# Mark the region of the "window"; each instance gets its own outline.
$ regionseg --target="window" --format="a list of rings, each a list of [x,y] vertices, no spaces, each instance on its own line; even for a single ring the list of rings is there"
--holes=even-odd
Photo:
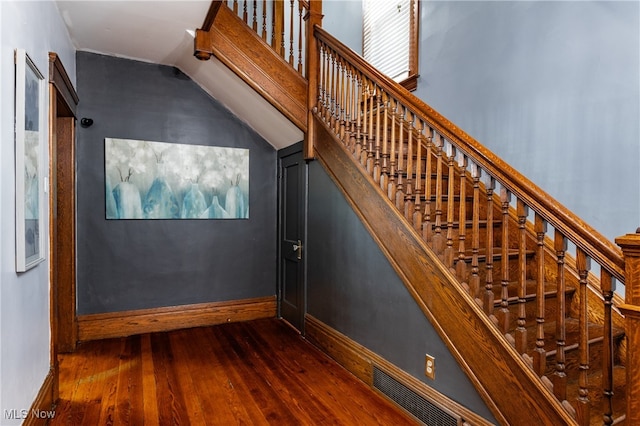
[[[414,90],[417,86],[418,69],[419,17],[419,0],[363,0],[363,55],[365,59],[382,72],[409,90]]]

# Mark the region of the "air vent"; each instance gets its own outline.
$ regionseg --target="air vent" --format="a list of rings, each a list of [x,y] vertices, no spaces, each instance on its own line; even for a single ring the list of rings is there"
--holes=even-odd
[[[425,424],[429,426],[458,426],[462,425],[462,419],[458,416],[453,415],[447,411],[431,402],[407,387],[374,365],[373,372],[373,386]]]

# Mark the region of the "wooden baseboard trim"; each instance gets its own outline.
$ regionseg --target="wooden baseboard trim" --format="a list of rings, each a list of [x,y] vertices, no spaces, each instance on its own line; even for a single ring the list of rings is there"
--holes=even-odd
[[[307,340],[321,349],[362,381],[377,391],[373,386],[373,370],[374,366],[391,376],[417,394],[437,405],[463,418],[463,424],[483,426],[491,426],[490,422],[444,395],[440,393],[370,350],[310,315],[308,313],[305,317],[305,332]]]
[[[51,369],[46,376],[42,385],[24,420],[23,425],[26,426],[44,425],[55,415],[54,406],[53,394],[55,374],[53,369]]]
[[[80,341],[85,341],[128,336],[138,334],[167,331],[186,328],[207,326],[230,322],[236,322],[275,317],[277,312],[276,296],[267,297],[176,306],[101,314],[94,314],[78,316],[78,337]]]

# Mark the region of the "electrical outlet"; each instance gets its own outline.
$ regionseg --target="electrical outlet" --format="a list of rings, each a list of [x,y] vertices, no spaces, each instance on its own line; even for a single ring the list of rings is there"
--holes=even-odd
[[[435,358],[432,356],[426,353],[425,358],[425,375],[430,378],[430,379],[435,380]]]

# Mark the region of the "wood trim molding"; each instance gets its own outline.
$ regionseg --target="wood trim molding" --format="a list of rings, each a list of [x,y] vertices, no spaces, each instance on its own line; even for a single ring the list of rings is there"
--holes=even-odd
[[[78,316],[78,333],[80,341],[85,341],[128,336],[138,334],[167,331],[185,328],[208,326],[229,322],[247,321],[257,319],[276,317],[277,305],[275,296],[267,296],[267,297],[176,306],[98,314],[92,314]]]
[[[55,373],[53,369],[50,369],[34,401],[31,406],[23,424],[24,426],[43,425],[47,424],[51,416],[55,415],[53,394]]]
[[[79,99],[77,94],[62,62],[56,53],[52,52],[49,52],[49,80],[56,88],[61,98],[64,100],[65,108],[59,108],[58,112],[59,116],[71,116],[76,117],[76,109]]]
[[[307,314],[305,318],[306,328],[306,339],[322,350],[366,384],[373,388],[373,366],[376,366],[422,397],[462,417],[465,424],[471,425],[488,426],[492,423],[417,379],[380,356],[312,316]]]

